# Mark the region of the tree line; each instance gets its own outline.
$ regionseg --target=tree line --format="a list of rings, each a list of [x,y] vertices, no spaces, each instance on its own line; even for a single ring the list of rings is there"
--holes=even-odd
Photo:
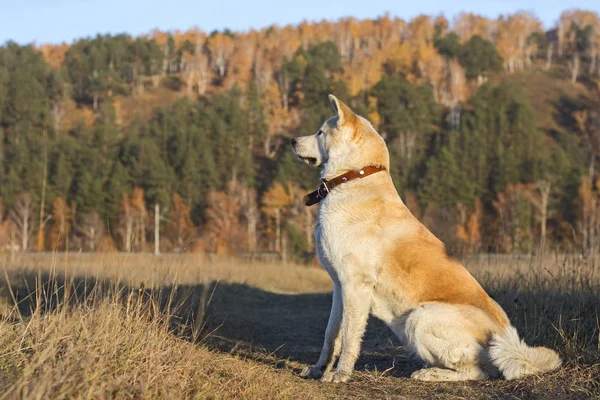
[[[556,78],[594,86],[599,75],[600,18],[589,11],[565,11],[555,29],[544,33],[538,20],[524,12],[492,20],[464,13],[451,24],[444,17],[418,17],[408,22],[386,16],[373,20],[348,19],[247,32],[155,32],[149,36],[107,35],[77,40],[73,45],[21,46],[10,42],[0,47],[0,239],[2,250],[151,251],[159,237],[162,251],[199,251],[236,254],[267,251],[293,258],[312,253],[312,227],[316,211],[301,205],[302,195],[316,184],[318,173],[296,161],[287,146],[290,137],[313,133],[331,113],[326,95],[333,92],[371,120],[389,145],[394,181],[409,207],[456,251],[531,251],[541,244],[588,251],[597,244],[600,183],[595,165],[600,142],[600,119],[596,92],[582,104],[570,102],[561,108],[561,129],[550,132],[540,130],[531,100],[520,87],[507,82],[503,77],[527,69]],[[122,108],[123,99],[142,99],[176,92],[175,100],[146,115]]]

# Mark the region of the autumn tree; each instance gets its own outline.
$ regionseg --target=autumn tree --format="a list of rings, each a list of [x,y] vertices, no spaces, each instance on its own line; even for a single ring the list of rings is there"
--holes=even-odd
[[[146,237],[148,222],[148,213],[146,209],[144,194],[144,190],[140,188],[134,188],[130,201],[134,214],[136,231],[134,235],[134,242],[138,251],[146,251]]]
[[[190,247],[191,240],[196,233],[196,229],[191,220],[189,207],[176,192],[172,197],[170,208],[168,212],[167,227],[167,234],[173,242],[175,251],[184,251]]]
[[[596,12],[577,9],[571,9],[563,12],[560,17],[557,28],[558,34],[558,52],[561,57],[564,52],[571,53],[586,47],[587,44],[592,44],[593,38],[592,36],[596,36],[600,31],[600,18]],[[590,55],[595,51],[593,47],[589,47]],[[585,43],[581,43],[582,40],[591,42]]]
[[[142,188],[135,188],[131,194],[124,192],[122,196],[120,213],[119,214],[119,231],[122,241],[122,248],[128,252],[133,250],[140,251],[145,251],[146,230],[148,215],[145,207],[144,192]]]
[[[481,232],[480,223],[483,212],[483,205],[480,200],[476,200],[474,209],[470,210],[466,205],[460,203],[457,207],[459,214],[459,221],[456,227],[456,236],[460,244],[461,252],[466,253],[470,253],[478,251],[481,246]]]
[[[276,180],[264,194],[262,200],[263,206],[263,210],[268,216],[274,220],[275,226],[275,232],[274,243],[272,247],[274,251],[280,253],[282,250],[282,220],[285,209],[290,203],[290,197],[284,186]]]
[[[184,75],[186,83],[187,91],[190,94],[195,87],[197,95],[203,95],[207,92],[209,84],[211,78],[210,73],[209,58],[207,54],[207,51],[204,46],[204,37],[199,33],[196,38],[193,53],[184,52],[182,56],[186,59],[184,70]]]
[[[527,66],[531,65],[532,61],[532,55],[537,51],[534,46],[537,42],[529,40],[534,33],[542,31],[542,22],[528,13],[520,12],[515,14],[500,18],[497,25],[496,36],[495,42],[498,52],[503,59],[505,64],[505,68],[510,72],[522,70]]]
[[[204,230],[209,244],[209,250],[219,255],[228,254],[234,251],[239,250],[238,243],[243,242],[243,234],[239,224],[239,217],[240,207],[238,201],[227,194],[223,192],[210,192],[206,214],[207,220]]]
[[[596,69],[597,64],[598,50],[600,43],[600,19],[597,13],[583,10],[573,9],[562,13],[557,27],[558,37],[558,52],[560,57],[565,53],[570,58],[568,65],[570,69],[572,82],[576,82],[581,68],[580,63],[586,59],[589,61],[589,74],[592,75]]]
[[[217,75],[217,79],[223,80],[229,68],[229,58],[234,49],[234,41],[230,32],[225,32],[223,33],[215,33],[210,36],[207,41],[207,47],[210,52],[212,65]]]
[[[483,16],[471,13],[461,12],[454,21],[453,26],[454,31],[460,36],[463,41],[467,42],[474,36],[479,36],[484,39],[491,40],[495,32],[496,26],[495,22]]]
[[[52,204],[52,226],[50,232],[50,244],[53,249],[64,250],[68,248],[68,241],[71,228],[71,218],[72,216],[70,208],[62,197],[57,197]]]
[[[292,127],[297,123],[297,115],[287,107],[286,103],[282,103],[278,85],[272,84],[265,89],[263,99],[263,103],[266,117],[267,127],[263,130],[262,135],[263,152],[264,156],[270,159],[275,158],[282,144],[282,136],[287,132],[291,131]]]
[[[256,189],[253,188],[246,184],[234,180],[229,182],[227,191],[229,196],[239,199],[240,210],[240,214],[246,222],[247,241],[246,248],[248,252],[256,252],[258,248],[258,233],[257,231],[260,215],[258,207],[258,201]]]
[[[69,45],[64,42],[60,44],[45,44],[39,47],[39,49],[43,55],[46,62],[58,70],[62,65],[64,61],[66,53],[69,49]]]

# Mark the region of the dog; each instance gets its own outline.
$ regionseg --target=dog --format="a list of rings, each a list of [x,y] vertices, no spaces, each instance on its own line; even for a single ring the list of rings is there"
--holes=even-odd
[[[425,367],[412,373],[411,378],[424,381],[453,381],[478,380],[503,375],[507,380],[558,369],[562,362],[555,351],[542,347],[530,347],[522,341],[503,310],[460,263],[447,255],[445,245],[411,214],[396,191],[389,173],[389,152],[383,139],[366,119],[358,115],[333,95],[328,95],[336,116],[327,120],[315,134],[292,139],[292,148],[297,157],[308,164],[322,169],[320,188],[305,197],[305,205],[318,204],[318,215],[314,232],[318,259],[330,275],[334,285],[332,305],[322,350],[316,364],[303,370],[301,376],[328,382],[345,382],[350,378],[360,351],[362,339],[370,313],[384,321],[412,353],[424,361]],[[332,369],[339,355],[337,367]]]

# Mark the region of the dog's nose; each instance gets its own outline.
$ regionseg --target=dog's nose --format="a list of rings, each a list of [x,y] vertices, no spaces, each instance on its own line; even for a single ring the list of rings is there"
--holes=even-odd
[[[294,146],[295,146],[297,142],[296,138],[293,138],[291,141],[291,145]]]

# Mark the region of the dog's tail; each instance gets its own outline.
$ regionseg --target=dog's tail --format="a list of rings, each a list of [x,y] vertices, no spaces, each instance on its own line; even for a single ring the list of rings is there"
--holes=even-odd
[[[558,369],[561,365],[561,359],[555,351],[544,347],[530,347],[523,341],[519,337],[515,328],[509,325],[501,332],[494,335],[490,343],[489,350],[489,355],[493,364],[499,369],[506,379],[510,380],[520,378],[527,375],[541,373]]]

